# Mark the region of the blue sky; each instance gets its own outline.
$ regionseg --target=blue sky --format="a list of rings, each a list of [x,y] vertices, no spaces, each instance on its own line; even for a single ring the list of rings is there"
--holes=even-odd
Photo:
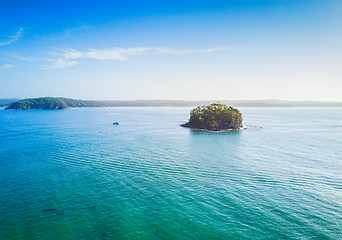
[[[238,99],[273,99],[342,101],[342,13],[342,1],[338,0],[254,1],[98,1],[34,1],[2,0],[0,6],[0,98],[19,97],[60,96],[87,99],[174,99],[195,100]]]

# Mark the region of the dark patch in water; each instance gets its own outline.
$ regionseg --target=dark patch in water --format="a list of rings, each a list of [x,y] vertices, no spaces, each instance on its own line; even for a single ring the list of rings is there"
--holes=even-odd
[[[52,212],[57,210],[55,209],[45,209],[41,211],[45,212]]]
[[[97,207],[95,205],[90,207],[85,207],[81,208],[82,210],[91,209],[95,209]]]
[[[65,215],[63,213],[53,212],[55,215],[60,215],[58,216]]]
[[[64,215],[64,214],[59,212],[55,209],[54,208],[52,209],[44,209],[41,211],[45,212],[49,212],[59,216]]]

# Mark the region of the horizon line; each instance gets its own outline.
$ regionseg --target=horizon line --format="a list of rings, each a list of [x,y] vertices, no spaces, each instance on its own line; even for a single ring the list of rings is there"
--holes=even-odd
[[[23,99],[42,98],[47,97],[64,98],[77,100],[90,101],[174,101],[195,102],[206,102],[211,101],[215,102],[226,101],[274,101],[295,102],[314,102],[335,103],[342,103],[342,100],[339,101],[335,100],[297,100],[277,99],[272,98],[262,99],[210,99],[194,100],[174,99],[164,99],[160,98],[152,99],[96,99],[76,98],[60,96],[41,96],[39,97],[27,97],[23,98],[17,97],[8,97],[0,98],[0,100],[7,99],[14,99],[25,100]]]

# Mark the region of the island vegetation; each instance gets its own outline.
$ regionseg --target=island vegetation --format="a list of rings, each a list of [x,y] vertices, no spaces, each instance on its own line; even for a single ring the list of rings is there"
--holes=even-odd
[[[185,127],[215,131],[225,130],[230,129],[238,129],[242,128],[242,115],[239,110],[227,105],[218,103],[214,103],[206,106],[200,106],[193,109],[190,113],[190,118],[187,123],[180,126]]]
[[[5,99],[0,99],[0,107],[7,107],[12,103],[17,101],[21,99],[13,98],[7,98]]]
[[[20,110],[37,109],[67,109],[68,105],[60,98],[47,97],[43,97],[41,98],[33,98],[20,100],[13,103],[8,107],[5,109],[16,109]]]
[[[67,98],[55,97],[43,97],[39,98],[30,98],[17,101],[13,103],[5,109],[27,110],[32,109],[44,109],[48,110],[57,109],[65,109],[77,107],[100,107],[101,105],[100,103],[93,101],[87,101],[71,99]]]

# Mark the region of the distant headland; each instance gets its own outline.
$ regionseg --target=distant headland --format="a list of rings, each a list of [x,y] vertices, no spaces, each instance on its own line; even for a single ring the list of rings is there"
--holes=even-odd
[[[100,107],[102,106],[98,103],[94,101],[90,101],[78,100],[68,98],[56,97],[42,97],[38,98],[30,98],[17,101],[12,103],[7,107],[4,109],[26,110],[35,109],[54,110],[61,109],[65,109],[77,107]]]
[[[206,106],[200,106],[193,109],[190,113],[190,119],[185,123],[180,126],[191,128],[207,130],[214,131],[226,130],[231,129],[242,129],[242,122],[243,118],[239,110],[227,105],[218,103],[213,103]]]
[[[89,100],[83,100],[59,97],[41,97],[39,98],[15,99],[16,98],[8,99],[0,99],[0,107],[6,107],[6,109],[15,109],[19,110],[34,109],[65,109],[70,108],[93,107],[190,107],[207,105],[213,102],[217,102],[217,100],[207,101],[195,101],[173,100],[99,100],[95,101]],[[232,106],[241,107],[342,107],[342,102],[330,102],[308,101],[295,101],[273,100],[219,100],[220,103]]]

